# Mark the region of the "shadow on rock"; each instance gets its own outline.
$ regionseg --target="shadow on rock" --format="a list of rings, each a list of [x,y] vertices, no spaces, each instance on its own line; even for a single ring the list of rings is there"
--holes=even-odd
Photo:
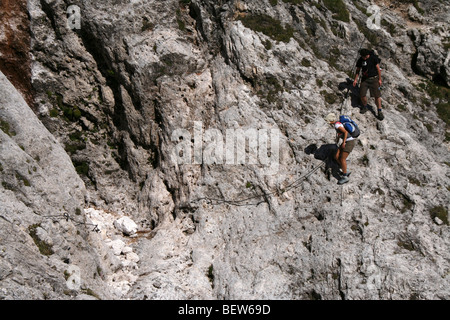
[[[376,112],[372,106],[368,105],[367,108],[363,108],[359,93],[360,89],[359,85],[355,86],[353,86],[353,80],[347,77],[346,81],[339,83],[338,88],[341,91],[347,90],[346,94],[351,93],[351,107],[360,109],[360,113],[363,114],[368,111],[369,111],[376,116]]]
[[[368,104],[366,108],[360,107],[360,113],[363,113],[361,114],[368,112],[366,111],[370,111],[376,119],[377,117],[377,113],[376,108],[369,104]]]
[[[330,181],[331,175],[337,179],[340,179],[340,175],[339,172],[340,168],[339,164],[335,161],[334,156],[336,153],[338,148],[336,144],[326,144],[319,147],[315,144],[311,144],[304,149],[305,153],[309,155],[313,154],[315,159],[322,160],[325,164],[325,172],[327,175],[328,180]]]

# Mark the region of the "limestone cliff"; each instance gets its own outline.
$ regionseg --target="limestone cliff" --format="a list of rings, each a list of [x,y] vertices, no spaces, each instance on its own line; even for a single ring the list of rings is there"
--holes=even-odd
[[[34,107],[32,111],[3,75],[1,79],[1,180],[0,243],[1,249],[0,298],[216,299],[450,299],[449,161],[449,6],[447,1],[289,0],[164,0],[27,0],[31,43],[29,57]],[[349,86],[360,47],[374,49],[382,60],[384,121],[378,121],[372,112],[361,113],[356,89]],[[330,112],[352,115],[363,131],[349,159],[350,182],[341,187],[336,184],[337,165],[327,158],[334,147],[334,131],[323,119]],[[124,215],[137,223],[129,228],[117,222]]]

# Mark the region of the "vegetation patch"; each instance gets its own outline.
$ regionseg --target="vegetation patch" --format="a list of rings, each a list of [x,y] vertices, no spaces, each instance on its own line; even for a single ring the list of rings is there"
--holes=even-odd
[[[390,23],[386,20],[381,20],[381,25],[385,27],[388,32],[393,36],[397,33],[397,29],[394,25]]]
[[[412,209],[415,203],[414,202],[410,197],[402,193],[403,207],[401,210],[401,213],[404,213]]]
[[[308,60],[309,59],[303,58],[301,62],[302,66],[309,67],[311,66],[311,62]]]
[[[80,150],[84,150],[86,147],[86,143],[82,141],[75,141],[77,142],[70,143],[66,143],[65,146],[65,151],[69,154],[74,154],[78,151]]]
[[[322,0],[324,4],[330,11],[334,13],[333,18],[344,22],[349,22],[350,20],[350,16],[345,4],[342,0]]]
[[[91,289],[89,288],[85,289],[81,289],[84,294],[89,295],[99,300],[101,300],[100,296]]]
[[[360,160],[363,165],[367,167],[368,165],[369,167],[369,162],[370,162],[368,157],[367,154],[364,154],[361,158]]]
[[[363,6],[359,4],[360,3],[356,0],[352,0],[354,6],[360,11],[366,15],[369,16],[369,13],[368,15],[367,11],[366,7]]]
[[[334,104],[336,101],[336,95],[334,93],[330,93],[325,90],[323,90],[319,92],[321,93],[320,94],[325,97],[324,98],[326,102],[326,103],[330,104]]]
[[[398,2],[409,4],[412,4],[417,10],[420,14],[424,14],[425,12],[419,5],[418,0],[398,0]]]
[[[267,40],[263,41],[263,44],[266,50],[270,50],[272,48],[272,44],[270,40]]]
[[[440,219],[444,224],[449,225],[448,215],[448,211],[447,210],[444,206],[440,205],[441,206],[436,206],[430,209],[430,215],[433,220],[436,218]]]
[[[433,100],[433,101],[437,101],[436,105],[436,109],[439,116],[446,124],[448,126],[450,126],[450,89],[446,87],[438,85],[430,81],[426,85],[425,89],[429,95]]]
[[[78,174],[81,175],[88,176],[89,169],[89,165],[87,162],[83,161],[79,162],[77,161],[73,161],[74,166]]]
[[[58,109],[54,108],[52,108],[49,113],[50,117],[54,117],[53,118],[58,116],[59,114]]]
[[[55,94],[50,91],[47,91],[48,100],[49,99],[53,105],[53,108],[49,112],[49,117],[57,117],[62,110],[64,120],[65,119],[68,122],[76,122],[81,118],[82,114],[81,110],[77,106],[73,106],[63,103],[63,96],[59,94]]]
[[[29,187],[31,185],[28,179],[18,173],[16,173],[16,178],[20,181],[22,181],[25,186]]]
[[[86,140],[83,136],[83,132],[81,131],[76,131],[69,134],[69,136],[70,142],[66,143],[65,144],[65,151],[69,154],[73,154],[77,152],[79,150],[84,150],[86,147]]]
[[[11,137],[16,135],[16,133],[13,129],[12,131],[10,124],[6,121],[2,119],[0,119],[0,129],[6,134]]]
[[[445,41],[443,42],[444,50],[446,51],[450,50],[450,37],[446,37]]]
[[[62,109],[65,117],[68,121],[74,122],[78,121],[81,117],[81,112],[79,108],[75,106],[67,106],[63,105]]]
[[[415,250],[415,246],[413,242],[409,239],[401,239],[403,240],[398,240],[397,243],[398,246],[405,249],[409,251],[413,251]]]
[[[179,3],[179,8],[177,8],[176,12],[177,22],[178,26],[181,31],[186,31],[186,22],[183,17],[183,13],[186,12],[192,1],[190,0],[179,0],[178,5]],[[152,30],[154,26],[155,25],[151,25]]]
[[[181,10],[179,9],[177,9],[176,14],[177,18],[177,22],[179,30],[184,31],[186,30],[186,25],[184,21],[183,22],[182,17]]]
[[[303,0],[282,0],[284,3],[288,3],[296,5],[299,5],[303,3],[305,1]]]
[[[214,288],[214,280],[215,278],[214,273],[214,269],[212,264],[211,264],[208,269],[207,274],[207,276],[211,284],[212,288]]]
[[[2,184],[2,186],[5,190],[16,191],[16,188],[12,185],[9,183],[5,181],[3,181]]]
[[[66,281],[70,278],[71,274],[68,270],[65,270],[63,274],[64,274],[64,278]]]
[[[376,30],[375,31],[368,28],[366,24],[357,20],[354,20],[354,21],[358,27],[359,30],[365,37],[373,46],[378,46],[379,44],[378,34]]]
[[[316,78],[316,83],[320,88],[323,87],[323,80]]]
[[[402,111],[407,111],[407,107],[403,104],[398,104],[397,106],[397,110]]]
[[[148,30],[152,31],[154,29],[155,25],[151,22],[150,21],[147,17],[144,17],[142,21],[142,25],[141,30],[143,32]]]
[[[415,185],[420,186],[422,185],[419,179],[418,179],[414,177],[409,177],[408,179],[410,183]]]
[[[258,91],[258,95],[261,97],[266,99],[269,103],[273,103],[277,102],[277,98],[279,93],[283,91],[283,88],[276,77],[271,75],[267,75],[265,79],[257,82],[256,86],[260,88]]]
[[[335,46],[334,46],[330,48],[329,52],[329,56],[328,61],[329,61],[329,65],[339,70],[340,70],[340,68],[338,64],[339,59],[341,56],[341,54],[339,48]],[[343,69],[342,71],[344,71]]]
[[[48,256],[52,255],[54,252],[51,245],[50,245],[46,242],[40,239],[37,235],[37,228],[40,227],[40,224],[34,224],[28,227],[29,236],[30,235],[31,236],[39,250],[41,254]]]
[[[238,19],[241,20],[245,27],[258,32],[261,32],[276,41],[289,42],[292,37],[294,33],[294,29],[289,25],[284,28],[279,20],[273,19],[272,17],[262,14],[264,15],[247,15]]]

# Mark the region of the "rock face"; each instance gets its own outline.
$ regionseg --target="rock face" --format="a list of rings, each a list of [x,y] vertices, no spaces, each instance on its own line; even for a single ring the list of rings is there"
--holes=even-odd
[[[2,130],[0,134],[0,167],[2,183],[0,194],[2,204],[0,209],[1,283],[1,297],[7,299],[55,299],[68,298],[84,292],[99,292],[99,297],[107,297],[108,290],[96,289],[104,285],[99,277],[95,279],[102,267],[99,257],[89,243],[89,235],[83,211],[86,191],[84,184],[74,169],[70,158],[52,134],[46,129],[6,77],[0,73],[0,115]],[[77,280],[77,290],[72,291],[73,287],[67,285],[73,275]],[[83,282],[78,280],[83,273]],[[72,270],[77,270],[78,274],[72,274]]]
[[[33,92],[31,82],[30,45],[31,47],[30,23],[28,15],[27,4],[27,0],[16,0],[14,1],[2,1],[0,4],[0,69],[22,94],[29,105],[34,107]]]
[[[0,165],[2,177],[0,297],[5,298],[219,299],[450,299],[450,231],[448,221],[449,178],[448,87],[449,83],[449,5],[438,0],[416,2],[394,1],[387,8],[382,1],[195,0],[143,1],[96,1],[28,0],[31,36],[30,63],[36,113],[31,110],[5,77],[1,76],[0,117],[2,121]],[[359,113],[357,90],[348,86],[360,47],[374,48],[382,60],[384,121],[379,122],[372,112]],[[334,132],[323,119],[330,112],[349,115],[356,120],[363,134],[349,158],[350,183],[337,186],[337,167],[328,157],[334,149]]]

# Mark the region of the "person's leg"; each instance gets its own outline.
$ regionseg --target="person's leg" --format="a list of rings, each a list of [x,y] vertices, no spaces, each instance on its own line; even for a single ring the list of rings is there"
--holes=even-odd
[[[340,152],[339,161],[341,168],[341,169],[344,175],[347,174],[347,167],[346,160],[349,154],[349,152],[344,151]]]
[[[382,108],[381,97],[376,97],[375,100],[376,105],[378,110],[381,110]]]
[[[367,108],[368,100],[366,96],[361,96],[361,99],[362,105],[365,109],[366,106]]]
[[[341,177],[338,182],[339,185],[341,185],[348,182],[349,180],[349,173],[347,173],[347,167],[346,160],[349,154],[349,152],[343,151],[340,152],[339,162],[341,169],[343,173]]]
[[[383,120],[384,118],[384,114],[383,116],[382,109],[381,96],[380,87],[377,79],[373,84],[373,96],[372,93],[372,88],[371,90],[371,94],[374,98],[377,109],[377,115],[379,120]]]
[[[339,163],[341,167],[342,173],[341,178],[338,182],[338,184],[343,184],[349,181],[350,172],[349,171],[348,173],[346,160],[349,155],[352,151],[355,145],[357,140],[348,140],[346,143],[345,148],[344,148],[340,151],[339,158]]]
[[[335,159],[339,166],[340,166],[341,170],[345,175],[347,172],[346,158],[347,158],[349,153],[345,151],[343,151],[342,147],[339,147],[335,155]]]
[[[360,97],[362,105],[362,110],[364,110],[367,106],[368,101],[367,96],[367,92],[369,88],[367,81],[362,81],[360,85]]]
[[[334,156],[334,159],[338,164],[340,167],[340,157],[341,149],[339,146]]]
[[[381,101],[381,97],[377,97],[376,99],[375,97],[375,101],[377,108],[377,115],[379,120],[383,120],[384,118],[384,116],[382,110]]]

